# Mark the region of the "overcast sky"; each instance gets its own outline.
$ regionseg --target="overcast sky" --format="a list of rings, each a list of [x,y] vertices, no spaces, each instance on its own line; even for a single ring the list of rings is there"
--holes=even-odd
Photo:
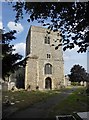
[[[2,14],[0,13],[0,28],[2,28],[2,25],[6,31],[11,30],[17,30],[17,34],[16,35],[17,39],[15,40],[13,40],[12,44],[14,44],[14,48],[16,49],[16,52],[18,52],[24,56],[25,56],[25,46],[26,38],[28,31],[30,27],[30,25],[42,26],[35,21],[30,23],[29,23],[26,21],[28,17],[28,15],[25,15],[24,19],[17,23],[15,27],[15,21],[14,23],[15,17],[15,13],[12,9],[11,5],[7,5],[9,4],[5,2],[3,2],[1,6],[1,2],[0,5],[0,11],[2,10]],[[69,74],[70,72],[71,67],[73,67],[73,65],[78,64],[82,66],[87,70],[87,53],[77,53],[77,49],[78,49],[76,46],[75,48],[71,50],[65,50],[67,51],[63,52],[64,64],[64,68],[65,74]]]

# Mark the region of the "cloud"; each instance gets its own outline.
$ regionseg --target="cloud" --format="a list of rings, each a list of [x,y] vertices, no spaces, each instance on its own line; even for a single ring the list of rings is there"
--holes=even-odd
[[[67,50],[64,52],[63,53],[63,57],[65,62],[67,62],[71,61],[69,62],[74,61],[78,61],[79,62],[80,60],[80,63],[82,59],[80,58],[82,58],[86,55],[88,54],[86,53],[78,53],[77,50],[80,49],[76,46],[73,50]]]
[[[7,25],[10,30],[15,30],[19,33],[23,31],[24,29],[22,25],[20,24],[22,23],[17,23],[10,21]]]
[[[14,49],[17,49],[12,53],[18,53],[22,55],[24,57],[25,57],[25,53],[26,45],[25,43],[18,43],[14,45]]]
[[[1,20],[0,23],[0,29],[3,29],[3,24]]]
[[[63,52],[64,64],[64,68],[65,74],[66,74],[70,73],[70,69],[74,66],[72,65],[78,64],[82,66],[87,70],[87,53],[77,53],[76,49],[78,49],[76,48],[78,47],[74,48],[74,50],[65,50],[67,51]]]

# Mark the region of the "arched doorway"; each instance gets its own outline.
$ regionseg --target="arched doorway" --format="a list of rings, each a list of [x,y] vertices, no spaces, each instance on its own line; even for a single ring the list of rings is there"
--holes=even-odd
[[[51,89],[52,87],[52,82],[50,77],[47,77],[45,80],[45,89]]]

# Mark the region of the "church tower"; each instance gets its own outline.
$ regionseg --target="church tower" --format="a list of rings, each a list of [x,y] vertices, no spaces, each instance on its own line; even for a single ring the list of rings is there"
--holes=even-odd
[[[60,35],[56,32],[51,31],[51,33],[49,34],[47,33],[48,29],[36,26],[31,26],[26,39],[26,56],[28,56],[28,58],[25,69],[25,89],[29,89],[33,90],[40,89],[38,90],[53,89],[60,89],[60,88],[64,83],[64,64],[63,57],[62,46],[58,46],[60,47],[56,50],[55,49],[54,44],[57,45],[60,43],[61,45],[61,39]]]

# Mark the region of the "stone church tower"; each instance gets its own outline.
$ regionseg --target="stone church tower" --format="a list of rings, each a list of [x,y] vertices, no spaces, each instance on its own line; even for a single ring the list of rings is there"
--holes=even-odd
[[[59,47],[59,49],[55,50],[55,46],[54,48],[53,44],[57,44],[58,45],[61,38],[57,34],[59,33],[51,31],[51,33],[49,34],[47,34],[48,29],[40,27],[35,26],[31,26],[31,27],[28,33],[26,41],[26,56],[30,57],[28,58],[25,70],[25,89],[29,89],[33,90],[40,89],[38,90],[53,89],[59,89],[64,83],[64,68],[62,46]],[[58,42],[55,42],[56,41]]]

